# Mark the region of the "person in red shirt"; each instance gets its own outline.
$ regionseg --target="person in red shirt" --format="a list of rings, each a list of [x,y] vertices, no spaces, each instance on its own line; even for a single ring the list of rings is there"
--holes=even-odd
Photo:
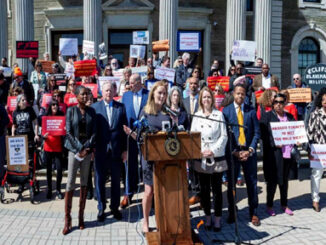
[[[264,92],[261,96],[258,101],[257,113],[257,117],[259,121],[260,120],[263,114],[267,112],[272,110],[272,105],[274,98],[276,95],[277,94],[275,90],[269,89],[268,89],[264,91]]]
[[[62,157],[63,143],[62,136],[56,136],[50,135],[47,133],[43,135],[44,141],[44,160],[47,167],[47,182],[48,188],[46,198],[51,200],[52,196],[52,164],[54,163],[57,171],[56,190],[56,195],[59,199],[63,199],[63,194],[61,193],[62,171],[63,173],[62,166]],[[65,114],[59,110],[59,102],[56,100],[52,100],[52,101],[45,116],[62,116]]]
[[[289,92],[286,90],[281,90],[280,93],[285,95],[286,97],[286,103],[284,108],[284,112],[285,111],[289,113],[294,117],[295,121],[299,120],[298,119],[298,112],[296,106],[292,103],[289,102]]]

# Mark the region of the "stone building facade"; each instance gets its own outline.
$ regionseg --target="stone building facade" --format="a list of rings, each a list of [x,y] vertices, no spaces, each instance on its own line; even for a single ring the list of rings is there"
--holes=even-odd
[[[33,4],[33,26],[23,28],[33,28],[25,33],[27,37],[32,32],[35,40],[39,40],[39,55],[41,59],[43,52],[48,52],[54,61],[57,57],[59,37],[78,37],[80,48],[83,37],[96,38],[97,42],[105,42],[107,50],[121,60],[126,61],[129,52],[130,34],[133,30],[149,30],[151,40],[158,40],[167,24],[162,22],[160,15],[160,9],[164,9],[161,1],[168,1],[172,4],[178,3],[176,9],[177,17],[173,19],[173,13],[168,13],[166,20],[176,22],[176,30],[192,30],[201,32],[203,53],[198,57],[198,64],[202,66],[206,75],[213,59],[218,59],[227,70],[229,66],[229,53],[233,40],[238,39],[253,40],[257,41],[257,56],[262,57],[270,64],[271,72],[279,76],[282,82],[282,87],[285,87],[291,83],[292,74],[298,72],[303,73],[306,66],[315,62],[323,63],[326,59],[326,0],[185,0],[52,0],[1,0],[2,4],[0,8],[6,5],[7,15],[3,15],[4,11],[0,9],[1,23],[6,23],[8,28],[0,28],[0,45],[7,39],[8,43],[8,50],[0,51],[0,56],[7,55],[11,63],[15,62],[15,45],[17,37],[17,32],[22,32],[21,27],[17,23],[16,9],[19,4]],[[93,24],[100,22],[95,32],[92,32]],[[86,19],[85,15],[89,15],[95,11],[95,16]],[[151,56],[151,49],[148,45],[147,56]],[[31,14],[27,14],[25,21],[29,21]]]

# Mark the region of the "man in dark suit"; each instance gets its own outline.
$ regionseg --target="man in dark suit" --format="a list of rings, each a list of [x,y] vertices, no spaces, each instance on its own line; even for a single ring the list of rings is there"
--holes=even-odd
[[[233,177],[239,172],[240,164],[242,166],[247,187],[250,219],[253,225],[258,226],[260,225],[260,221],[257,215],[258,202],[257,183],[257,162],[256,151],[257,143],[260,137],[260,130],[258,121],[255,110],[246,104],[244,102],[246,95],[246,87],[238,83],[234,88],[233,95],[234,99],[234,103],[231,104],[223,109],[223,111],[226,122],[233,124],[245,125],[246,128],[234,126],[232,127],[233,133],[231,134],[232,140],[230,138],[228,143],[232,142],[232,153],[227,152],[227,159],[229,164],[228,177],[229,180],[232,178],[231,169],[233,169]],[[235,186],[235,182],[232,189],[232,183],[233,181],[228,181],[228,192],[229,214],[228,223],[233,223],[235,219],[234,204],[234,199],[232,191]],[[234,166],[231,166],[231,158],[234,158]]]
[[[269,88],[272,87],[276,87],[279,89],[280,89],[280,85],[278,79],[278,77],[269,73],[269,65],[267,64],[263,64],[262,67],[262,74],[256,75],[253,80],[253,84],[252,87],[254,91],[264,90]]]
[[[135,121],[139,119],[139,115],[143,108],[146,104],[148,97],[148,90],[143,88],[141,82],[141,78],[139,74],[133,74],[130,78],[129,84],[130,82],[131,91],[125,92],[122,98],[122,103],[125,105],[128,125],[127,126],[132,129]],[[131,203],[133,194],[137,192],[137,186],[139,182],[138,169],[138,152],[139,154],[137,143],[131,136],[129,139],[129,144],[128,161],[125,166],[125,171],[126,175],[125,180],[125,194],[123,199],[120,205],[121,208],[125,208]]]
[[[126,113],[124,105],[113,100],[113,86],[111,82],[105,82],[102,86],[102,90],[103,100],[92,105],[96,112],[96,121],[97,125],[96,140],[95,165],[96,183],[96,190],[98,202],[98,209],[99,213],[97,218],[99,222],[103,222],[105,219],[106,200],[105,187],[108,171],[110,168],[111,176],[111,198],[110,207],[112,215],[118,220],[122,220],[122,215],[118,209],[120,201],[120,186],[121,164],[121,158],[124,162],[127,156],[126,147],[126,135],[123,130],[123,125],[127,124]]]

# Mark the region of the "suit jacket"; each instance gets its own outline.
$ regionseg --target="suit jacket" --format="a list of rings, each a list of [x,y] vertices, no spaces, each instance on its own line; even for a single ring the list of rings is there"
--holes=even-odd
[[[183,101],[183,104],[186,111],[187,112],[190,124],[191,124],[192,118],[190,115],[191,114],[190,107],[190,96],[186,97]],[[195,105],[194,114],[198,111],[199,107],[199,103],[198,105],[199,99],[199,94],[197,97],[197,101]]]
[[[87,140],[83,145],[79,140],[79,122],[81,119],[81,114],[77,106],[72,107],[68,108],[66,116],[66,137],[65,148],[75,153],[79,152],[83,149],[88,148],[93,148],[95,143],[96,124],[94,120],[95,116],[95,112],[93,108],[87,107],[85,108],[86,130]]]
[[[259,123],[257,117],[256,112],[253,108],[248,105],[244,104],[244,124],[247,128],[244,128],[246,141],[246,147],[250,147],[254,149],[256,152],[257,144],[257,143],[260,137],[260,130]],[[234,106],[234,103],[232,103],[225,108],[224,107],[223,112],[225,119],[228,123],[234,124],[238,124],[237,113]],[[235,126],[232,127],[233,133],[232,135],[234,144],[233,149],[237,148],[239,144],[238,145],[239,131],[239,127]]]
[[[126,111],[123,104],[113,100],[112,103],[112,122],[110,126],[109,124],[105,104],[103,100],[91,105],[95,109],[96,115],[96,144],[96,158],[103,156],[111,149],[113,158],[118,158],[120,159],[122,152],[126,150],[126,135],[123,129],[123,125],[127,125]]]
[[[262,74],[258,74],[260,75],[256,75],[253,80],[253,83],[252,87],[254,91],[257,91],[259,87],[262,87]],[[276,76],[271,74],[271,87],[278,87],[276,88],[280,89],[280,85],[278,79],[278,77]]]
[[[133,98],[133,92],[129,91],[124,93],[123,97],[122,98],[122,102],[124,105],[125,106],[128,125],[128,127],[132,128],[133,124],[133,122],[139,119],[139,117],[140,113],[147,102],[148,96],[149,91],[145,89],[142,89],[142,94],[140,108],[139,113],[137,116],[134,109]]]

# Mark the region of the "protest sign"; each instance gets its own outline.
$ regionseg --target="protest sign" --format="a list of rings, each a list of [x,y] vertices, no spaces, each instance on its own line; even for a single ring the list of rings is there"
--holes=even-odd
[[[245,67],[244,70],[245,72],[245,76],[251,78],[249,79],[254,79],[255,76],[262,73],[262,67]]]
[[[319,91],[321,88],[326,86],[326,64],[317,64],[307,67],[307,68],[305,72],[305,80],[308,86],[314,91]]]
[[[98,85],[93,83],[87,83],[82,85],[85,87],[91,89],[93,97],[93,98],[97,98],[98,92]]]
[[[249,61],[253,62],[255,61],[256,43],[255,41],[235,40],[233,44],[232,51],[232,60],[243,61]]]
[[[216,77],[210,76],[212,77],[207,77],[207,83],[209,88],[213,91],[215,90],[216,85],[220,85],[226,93],[227,92],[229,91],[229,83],[230,77],[226,76],[220,76]]]
[[[269,123],[271,124],[272,133],[274,140],[276,146],[281,145],[287,145],[301,143],[307,143],[308,141],[305,128],[304,123],[303,121],[292,121],[290,122],[273,122]]]
[[[142,84],[147,77],[147,73],[148,67],[146,66],[141,66],[139,67],[135,67],[131,68],[132,72],[132,74],[137,74],[135,73],[139,74],[142,80]]]
[[[18,136],[6,136],[6,145],[7,159],[7,163],[8,167],[6,168],[10,171],[13,171],[26,172],[29,170],[28,159],[28,144],[27,135],[22,135]]]
[[[172,68],[158,67],[154,70],[154,77],[159,80],[166,79],[171,82],[173,83],[175,78],[175,69]]]
[[[72,93],[66,93],[64,99],[64,103],[68,106],[66,107],[71,107],[77,105],[78,103],[76,96]]]
[[[12,69],[9,67],[4,67],[0,66],[0,72],[2,70],[3,71],[3,75],[6,77],[11,77]]]
[[[169,44],[169,40],[158,40],[160,41],[156,41],[152,42],[152,51],[154,52],[165,51],[169,51],[170,47]]]
[[[66,77],[66,74],[62,73],[57,73],[59,74],[50,74],[50,76],[54,76],[56,81],[56,85],[59,86],[67,84],[66,83],[66,79],[65,81]]]
[[[103,43],[99,44],[99,59],[102,60],[106,59],[107,57],[105,46],[105,45],[104,41]]]
[[[16,58],[30,58],[30,57],[34,58],[38,58],[38,41],[16,41]]]
[[[221,104],[224,99],[225,99],[225,95],[217,95],[213,96],[215,97],[215,106],[218,110],[219,109],[221,108]]]
[[[77,55],[78,53],[78,39],[76,38],[60,38],[59,41],[59,50],[61,55],[64,56],[70,56]]]
[[[94,55],[94,41],[83,40],[83,47],[82,52],[85,54]]]
[[[140,45],[130,45],[130,56],[128,57],[135,58],[142,58],[142,60],[145,56],[146,48],[146,46]]]
[[[157,81],[150,81],[152,82],[148,81],[145,83],[145,85],[146,89],[150,91],[151,89]]]
[[[80,61],[75,61],[74,63],[75,73],[75,77],[85,76],[89,76],[97,74],[96,64],[96,60],[84,60]]]
[[[52,65],[56,62],[52,61],[39,60],[39,61],[42,65],[42,68],[44,72],[51,73],[52,71]]]
[[[42,119],[42,135],[45,135],[47,132],[49,135],[56,136],[62,136],[66,135],[66,128],[65,130],[66,121],[65,116],[43,116]]]
[[[16,108],[17,104],[17,97],[15,96],[8,96],[7,99],[7,109],[9,112],[13,112]]]
[[[312,98],[311,97],[311,88],[295,88],[291,89],[288,89],[289,95],[289,102],[294,103],[307,103],[311,102]]]
[[[120,86],[120,79],[117,77],[104,76],[100,76],[98,79],[98,90],[101,95],[102,93],[102,86],[104,82],[109,81],[116,83],[117,88],[121,87]]]
[[[44,93],[42,99],[41,107],[46,108],[48,108],[49,105],[52,101],[52,94],[50,93]]]
[[[133,44],[149,44],[149,32],[147,31],[133,31]]]
[[[310,161],[310,167],[313,168],[326,168],[326,145],[324,144],[312,144],[310,145],[311,151],[310,153],[312,158]]]
[[[123,70],[125,69],[121,69],[117,70],[113,70],[112,72],[114,77],[116,77],[120,79],[120,80],[123,79]]]
[[[177,40],[177,51],[180,52],[199,52],[201,45],[201,32],[199,31],[178,31]]]

